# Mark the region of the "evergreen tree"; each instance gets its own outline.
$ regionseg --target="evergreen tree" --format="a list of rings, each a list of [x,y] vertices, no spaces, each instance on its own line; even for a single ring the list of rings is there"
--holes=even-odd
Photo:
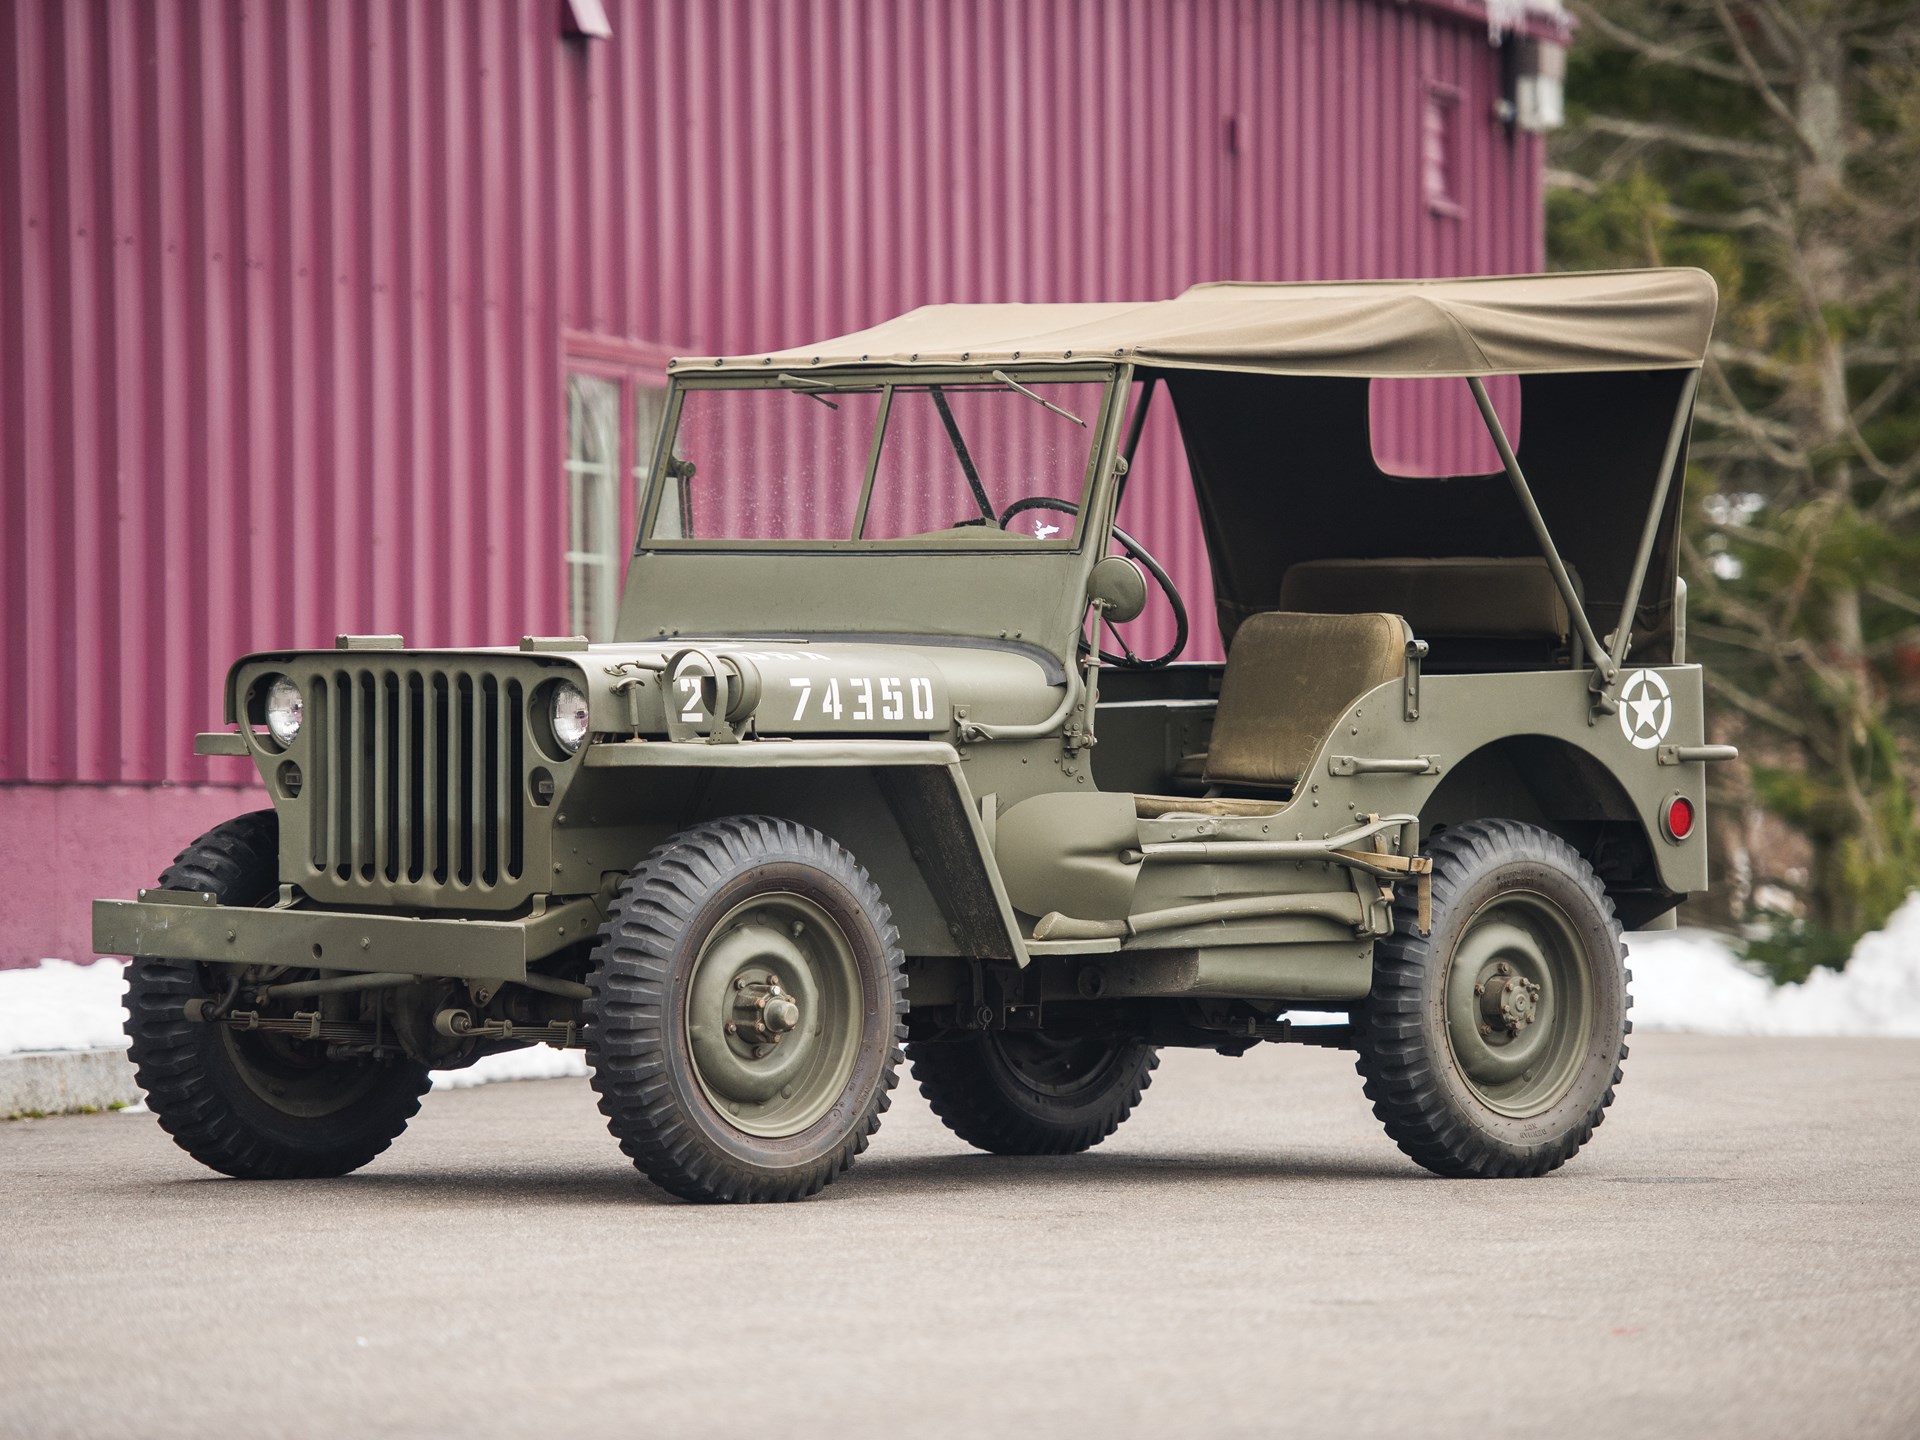
[[[1882,0],[1617,0],[1571,6],[1581,26],[1568,66],[1568,125],[1554,140],[1548,248],[1558,268],[1694,263],[1716,276],[1722,303],[1698,405],[1683,557],[1691,588],[1690,640],[1707,669],[1714,727],[1746,750],[1721,799],[1733,824],[1717,828],[1722,871],[1741,812],[1774,816],[1805,841],[1805,873],[1759,877],[1796,893],[1793,919],[1745,905],[1751,952],[1783,979],[1801,979],[1815,964],[1842,966],[1860,934],[1880,925],[1920,880],[1914,801],[1920,750],[1920,5]]]

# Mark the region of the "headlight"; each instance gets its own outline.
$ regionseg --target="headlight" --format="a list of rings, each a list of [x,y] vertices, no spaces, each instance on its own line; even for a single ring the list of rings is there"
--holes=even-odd
[[[303,720],[303,696],[297,685],[286,676],[275,676],[266,692],[265,717],[268,730],[276,742],[283,747],[290,746],[299,734]]]
[[[554,687],[551,714],[551,727],[556,740],[570,753],[577,752],[588,736],[590,729],[590,718],[587,696],[571,683],[563,682]]]

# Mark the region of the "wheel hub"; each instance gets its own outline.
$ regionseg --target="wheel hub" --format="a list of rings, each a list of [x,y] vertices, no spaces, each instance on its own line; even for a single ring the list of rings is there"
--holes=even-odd
[[[1448,1041],[1460,1074],[1481,1101],[1499,1113],[1521,1117],[1539,1113],[1555,1104],[1578,1067],[1592,1003],[1592,987],[1577,934],[1559,906],[1534,892],[1517,890],[1503,895],[1478,912],[1462,934],[1451,957],[1445,991]]]
[[[794,895],[779,892],[744,903],[716,924],[690,977],[685,1016],[687,1040],[697,1082],[727,1123],[754,1135],[775,1136],[797,1133],[826,1111],[843,1088],[857,1049],[862,1010],[851,946],[835,921],[815,904]]]
[[[726,1024],[725,1032],[752,1045],[754,1058],[764,1058],[765,1047],[776,1045],[801,1026],[801,1010],[796,1000],[783,989],[778,975],[770,970],[763,979],[756,980],[745,976],[737,977],[734,986],[734,1019]]]
[[[1538,982],[1515,973],[1510,963],[1501,960],[1494,968],[1494,974],[1476,985],[1475,992],[1479,998],[1481,1012],[1488,1029],[1504,1031],[1509,1037],[1516,1037],[1537,1018],[1541,987]]]

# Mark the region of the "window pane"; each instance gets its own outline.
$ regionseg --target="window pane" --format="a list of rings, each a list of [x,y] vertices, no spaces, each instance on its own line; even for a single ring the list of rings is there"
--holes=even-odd
[[[675,441],[675,464],[683,470],[663,494],[653,531],[656,537],[673,539],[849,540],[881,400],[878,391],[838,391],[823,396],[794,389],[693,389],[685,391]]]
[[[621,501],[621,539],[626,550],[630,552],[636,535],[638,518],[643,511],[652,477],[652,472],[661,426],[665,415],[666,389],[642,379],[632,379],[631,383],[634,411],[634,439],[635,451],[630,469],[631,485]]]
[[[566,554],[569,595],[569,615],[572,631],[596,640],[611,638],[615,619],[620,558],[623,553],[618,530],[619,481],[621,476],[619,382],[597,376],[573,373],[567,380],[567,453],[568,549]]]
[[[901,386],[895,392],[863,538],[884,539],[979,529],[999,531],[1001,517],[1017,502],[1046,496],[1078,506],[1104,390],[1100,383],[1022,380],[1024,387],[1088,424],[1084,426],[1005,386]],[[1071,539],[1078,526],[1071,511],[1035,506],[1011,517],[1004,533],[1032,539]]]
[[[1024,540],[1071,540],[1106,386],[1104,382],[1054,382],[1042,376],[1021,381],[1030,394],[997,382],[952,384],[903,383],[873,382],[872,388],[688,388],[683,396],[674,445],[675,475],[663,485],[652,534],[656,539],[898,542],[916,540],[997,545]],[[869,478],[876,428],[882,430],[879,457]],[[1045,499],[1062,503],[1028,505],[1009,517],[1010,506]]]
[[[1386,378],[1375,378],[1369,384],[1369,430],[1373,460],[1382,473],[1407,478],[1431,478],[1498,473],[1504,467],[1465,378]],[[1489,395],[1512,447],[1519,449],[1521,431],[1521,391],[1516,376],[1492,376],[1486,381]]]

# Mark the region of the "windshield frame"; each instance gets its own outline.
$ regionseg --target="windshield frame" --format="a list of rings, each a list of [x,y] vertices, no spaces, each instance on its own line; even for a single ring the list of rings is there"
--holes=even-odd
[[[671,375],[665,415],[660,429],[648,491],[642,502],[632,553],[705,551],[738,553],[945,554],[1073,553],[1084,549],[1100,518],[1088,512],[1098,503],[1095,487],[1109,438],[1127,399],[1119,365],[1048,364],[1025,366],[935,367],[883,366],[810,371],[707,373]],[[1081,478],[1078,519],[1071,539],[1029,540],[1010,546],[1003,531],[978,527],[993,538],[976,541],[964,536],[924,537],[762,540],[727,537],[685,539],[653,535],[668,486],[680,482],[671,463],[685,395],[692,389],[784,389],[797,396],[832,397],[833,389],[881,390],[932,385],[972,386],[1005,389],[1011,403],[1039,405],[993,378],[996,369],[1020,384],[1097,383],[1103,387],[1097,412],[1082,417],[1089,432],[1088,457]],[[884,437],[892,395],[884,394],[867,473],[863,478],[862,513]],[[783,384],[786,377],[820,384]]]

